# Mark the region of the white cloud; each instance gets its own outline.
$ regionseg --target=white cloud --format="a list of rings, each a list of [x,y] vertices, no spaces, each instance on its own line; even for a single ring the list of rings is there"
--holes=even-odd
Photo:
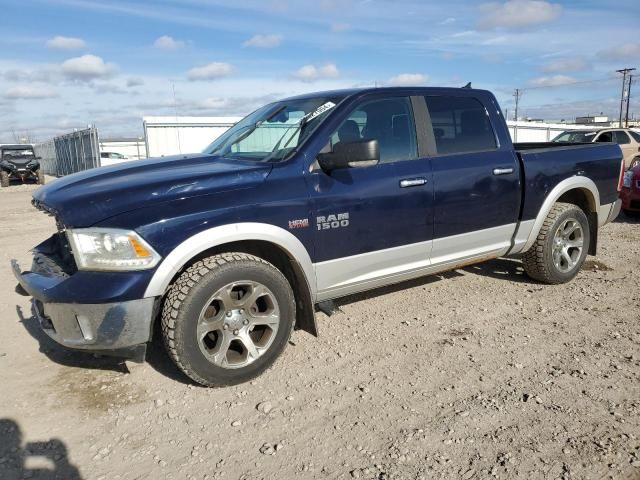
[[[491,30],[500,28],[511,29],[519,29],[550,22],[558,18],[562,12],[562,7],[558,4],[554,4],[544,0],[510,0],[503,3],[497,2],[486,3],[480,6],[480,12],[481,16],[477,27],[484,30]]]
[[[621,60],[640,60],[640,43],[628,43],[620,45],[604,50],[599,57],[604,58],[608,57],[609,59]]]
[[[587,60],[579,57],[572,58],[564,58],[558,59],[546,64],[542,68],[543,72],[552,74],[557,73],[566,73],[582,71],[589,69],[591,66]]]
[[[154,47],[165,50],[175,50],[184,47],[185,43],[182,41],[176,40],[170,36],[164,35],[155,40]]]
[[[283,36],[279,34],[257,34],[252,37],[248,40],[243,43],[243,47],[264,48],[274,48],[280,45],[283,40]]]
[[[109,83],[97,83],[92,85],[94,92],[98,94],[114,94],[123,95],[127,94],[127,91],[121,87],[117,85]]]
[[[457,20],[453,17],[449,17],[439,23],[441,25],[446,25],[454,23]]]
[[[534,79],[529,82],[532,86],[541,87],[555,87],[575,83],[576,79],[572,77],[564,75],[554,75],[552,76],[545,76]]]
[[[197,107],[204,109],[219,109],[227,107],[229,104],[229,100],[225,98],[207,98],[200,103]]]
[[[127,80],[126,86],[129,87],[135,87],[144,85],[144,80],[141,78],[136,77],[132,77]]]
[[[117,69],[115,65],[111,63],[105,63],[102,58],[91,54],[87,54],[80,57],[76,57],[65,61],[61,67],[62,73],[67,77],[71,79],[87,81],[102,78],[107,78],[113,76]]]
[[[212,80],[225,77],[231,75],[235,68],[229,63],[217,62],[213,62],[204,66],[191,69],[186,76],[190,81],[203,80]]]
[[[311,64],[303,66],[294,73],[293,76],[298,79],[307,82],[311,82],[322,79],[330,79],[339,77],[340,73],[336,65],[332,63],[330,63],[320,66],[311,65]]]
[[[4,97],[8,99],[42,99],[56,97],[57,93],[50,89],[46,87],[22,86],[18,86],[8,89],[5,94]]]
[[[388,84],[394,86],[409,86],[420,85],[425,84],[428,80],[428,76],[418,73],[404,73],[393,77],[387,81]]]
[[[54,38],[50,39],[45,43],[48,48],[66,50],[74,50],[81,49],[86,47],[86,42],[80,38],[59,36],[55,36]]]

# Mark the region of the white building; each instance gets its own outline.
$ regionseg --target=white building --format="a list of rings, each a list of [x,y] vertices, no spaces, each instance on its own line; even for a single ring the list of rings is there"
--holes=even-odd
[[[241,117],[187,117],[165,116],[144,116],[143,125],[147,157],[157,157],[185,153],[195,153],[200,152],[214,140],[241,119]]]

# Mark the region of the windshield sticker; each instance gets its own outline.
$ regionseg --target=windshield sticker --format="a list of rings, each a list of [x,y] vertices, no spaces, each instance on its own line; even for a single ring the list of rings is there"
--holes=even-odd
[[[336,104],[332,102],[326,102],[314,111],[308,114],[302,119],[304,122],[308,122],[320,115],[333,108],[337,105]]]

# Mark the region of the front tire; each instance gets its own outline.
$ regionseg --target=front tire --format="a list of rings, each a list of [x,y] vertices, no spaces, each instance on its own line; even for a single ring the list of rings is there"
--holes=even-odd
[[[184,271],[170,289],[165,300],[161,319],[162,333],[166,349],[177,366],[193,381],[208,387],[235,385],[249,380],[261,374],[272,365],[285,348],[295,322],[295,300],[290,284],[282,273],[271,264],[258,257],[243,253],[225,253],[200,260]]]
[[[574,278],[580,270],[586,258],[589,246],[590,238],[589,222],[584,212],[576,205],[565,203],[556,203],[552,208],[546,218],[535,242],[529,250],[523,254],[522,258],[525,271],[529,277],[547,284],[559,284],[568,282]]]
[[[0,174],[0,186],[4,188],[5,187],[9,187],[10,185],[10,181],[8,173],[4,171],[1,171]]]
[[[46,184],[45,183],[45,177],[44,173],[42,169],[38,169],[37,172],[37,184],[42,185]]]

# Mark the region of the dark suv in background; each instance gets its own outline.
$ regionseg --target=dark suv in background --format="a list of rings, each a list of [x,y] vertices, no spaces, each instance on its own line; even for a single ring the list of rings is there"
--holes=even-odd
[[[2,145],[0,148],[0,185],[7,188],[10,184],[11,180],[19,180],[23,183],[28,180],[32,180],[41,185],[45,183],[44,173],[41,168],[39,160],[41,158],[36,156],[32,145]]]

